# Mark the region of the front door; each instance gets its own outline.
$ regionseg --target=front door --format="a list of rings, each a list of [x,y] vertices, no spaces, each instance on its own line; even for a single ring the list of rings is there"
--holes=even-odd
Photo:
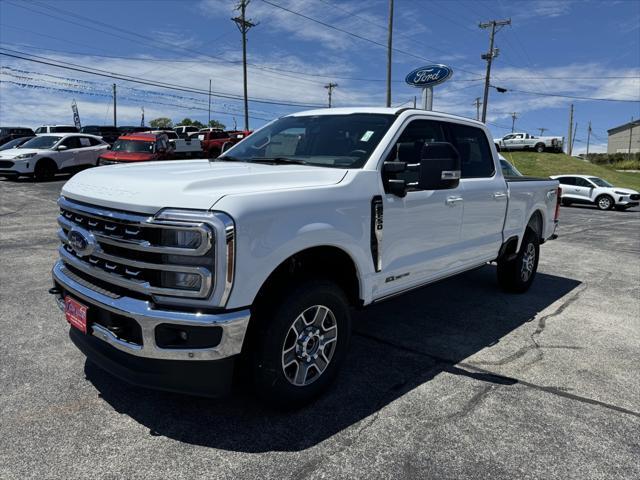
[[[403,199],[390,193],[382,196],[383,216],[383,234],[380,250],[382,270],[377,274],[374,297],[378,298],[425,283],[444,275],[455,266],[458,250],[463,212],[462,186],[453,189],[441,190],[423,190],[409,191]],[[442,122],[418,119],[409,122],[397,142],[422,141],[426,143],[446,140]],[[417,182],[417,172],[404,172],[394,175],[398,179],[403,179],[408,183]]]

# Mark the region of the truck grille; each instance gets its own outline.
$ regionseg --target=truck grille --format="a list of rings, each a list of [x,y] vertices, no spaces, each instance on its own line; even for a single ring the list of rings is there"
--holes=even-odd
[[[94,278],[99,285],[110,285],[136,296],[182,297],[200,299],[208,297],[214,287],[214,234],[212,228],[203,222],[160,219],[156,217],[91,206],[61,197],[58,202],[60,210],[58,235],[62,244],[59,249],[61,259],[69,267],[81,275]]]

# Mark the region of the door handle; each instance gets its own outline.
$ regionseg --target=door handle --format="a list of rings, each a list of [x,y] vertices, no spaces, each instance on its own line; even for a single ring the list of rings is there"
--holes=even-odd
[[[503,192],[494,192],[493,194],[493,198],[497,200],[499,200],[507,197],[507,193]]]
[[[459,196],[448,196],[446,200],[446,204],[450,206],[454,206],[458,203],[463,202],[463,198]]]

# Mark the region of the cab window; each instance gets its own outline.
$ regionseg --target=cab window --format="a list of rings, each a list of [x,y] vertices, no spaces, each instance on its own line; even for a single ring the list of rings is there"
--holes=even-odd
[[[451,142],[457,150],[460,155],[461,161],[461,178],[477,178],[492,177],[495,172],[495,166],[491,149],[485,133],[482,129],[475,127],[459,124],[449,123],[448,128]]]

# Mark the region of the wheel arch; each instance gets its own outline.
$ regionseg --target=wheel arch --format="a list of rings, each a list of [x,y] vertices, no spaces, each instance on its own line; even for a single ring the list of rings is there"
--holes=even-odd
[[[356,261],[343,249],[334,245],[321,245],[305,248],[291,255],[282,261],[269,275],[263,282],[256,295],[253,304],[260,304],[268,301],[279,293],[281,289],[291,282],[315,277],[320,278],[327,278],[334,281],[342,288],[350,304],[354,306],[360,306],[363,302],[361,276]]]

